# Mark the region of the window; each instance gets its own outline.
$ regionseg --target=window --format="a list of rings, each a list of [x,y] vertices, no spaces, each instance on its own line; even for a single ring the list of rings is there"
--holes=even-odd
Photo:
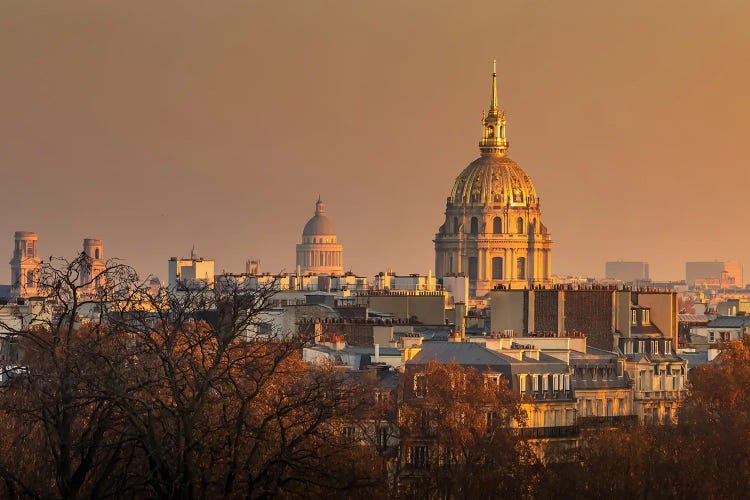
[[[378,429],[377,436],[377,443],[380,448],[385,448],[388,444],[389,439],[389,434],[388,427],[384,426]]]
[[[657,354],[659,353],[658,346],[658,341],[654,341],[656,340],[652,341],[651,342],[651,353],[653,354]]]
[[[631,312],[631,324],[635,326],[635,325],[639,324],[637,322],[637,312],[634,308]]]
[[[29,287],[34,287],[34,271],[30,270],[26,272],[26,286]]]
[[[489,383],[493,384],[494,387],[500,387],[500,381],[501,375],[497,374],[490,374],[492,375],[488,375],[486,379]]]
[[[493,233],[496,234],[501,234],[502,232],[502,219],[499,217],[494,217],[493,220]]]
[[[428,450],[426,446],[413,446],[409,448],[408,458],[407,461],[410,466],[418,468],[424,468],[428,466]]]
[[[100,251],[97,247],[97,249],[95,249],[95,259],[100,259]]]
[[[476,217],[472,217],[470,223],[470,233],[473,234],[477,234],[479,233],[478,220]]]
[[[645,353],[645,346],[646,342],[644,341],[638,341],[638,352],[641,353]]]
[[[258,324],[257,331],[257,335],[267,336],[271,335],[272,331],[272,324],[268,322],[263,322]]]
[[[458,219],[459,218],[455,217],[453,219],[453,225],[454,233],[458,233],[459,231],[459,224]]]
[[[526,275],[526,258],[524,257],[519,257],[517,260],[517,265],[516,274],[518,279],[525,279]]]
[[[468,257],[468,274],[470,280],[476,280],[478,276],[478,261],[477,257]]]
[[[491,263],[492,261],[492,280],[499,280],[503,279],[503,257],[493,257]]]
[[[672,350],[671,345],[671,341],[665,341],[664,346],[664,354],[666,355],[670,354]]]
[[[711,331],[709,333],[709,342],[711,343],[715,342],[715,332]]]
[[[32,241],[28,241],[30,242],[27,242],[26,251],[26,256],[31,257],[35,256],[34,255],[34,244]]]
[[[523,234],[524,232],[524,222],[522,217],[519,217],[516,222],[516,227],[518,235],[519,234]]]
[[[650,310],[648,309],[643,309],[642,312],[642,324],[647,325],[651,324],[650,323]]]
[[[424,398],[427,393],[427,382],[425,374],[418,374],[414,376],[414,392],[417,398]]]

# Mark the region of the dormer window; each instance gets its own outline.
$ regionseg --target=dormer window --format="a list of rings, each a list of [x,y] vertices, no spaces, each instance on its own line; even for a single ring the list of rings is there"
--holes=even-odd
[[[637,321],[637,312],[634,308],[631,312],[631,323],[634,327],[635,326],[638,324]]]
[[[650,323],[650,310],[648,309],[643,309],[642,312],[642,324],[645,325],[649,325]]]

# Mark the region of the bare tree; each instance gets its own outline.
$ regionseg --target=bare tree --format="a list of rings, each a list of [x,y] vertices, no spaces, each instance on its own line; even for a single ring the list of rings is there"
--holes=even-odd
[[[308,367],[300,358],[301,347],[311,339],[291,331],[263,337],[253,336],[276,291],[275,282],[252,289],[231,281],[216,287],[195,283],[181,289],[152,293],[130,268],[114,261],[84,284],[80,281],[90,263],[84,254],[71,261],[53,260],[42,265],[37,286],[44,294],[42,311],[15,333],[23,345],[25,374],[0,389],[0,426],[7,438],[0,462],[3,493],[12,496],[77,498],[115,496],[179,498],[239,496],[261,498],[284,494],[327,494],[332,491],[353,491],[368,486],[366,473],[352,457],[355,450],[336,433],[336,426],[352,409],[352,396],[357,390],[333,366]]]
[[[0,454],[0,473],[6,493],[33,497],[54,496],[73,498],[83,495],[108,496],[128,491],[128,485],[114,480],[111,472],[124,459],[121,426],[113,403],[101,395],[91,383],[97,375],[101,356],[115,363],[122,344],[105,326],[102,314],[107,304],[129,293],[137,284],[137,275],[129,268],[116,261],[108,261],[103,270],[86,281],[82,281],[83,272],[91,260],[82,254],[73,260],[53,259],[43,263],[36,274],[39,306],[33,310],[33,315],[20,322],[6,322],[1,325],[8,335],[15,337],[23,354],[21,374],[0,390],[0,424],[4,438],[3,450]],[[106,280],[106,286],[96,287],[102,280]]]

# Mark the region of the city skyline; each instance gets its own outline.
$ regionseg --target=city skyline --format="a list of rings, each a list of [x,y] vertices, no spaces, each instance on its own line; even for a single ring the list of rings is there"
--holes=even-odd
[[[735,234],[742,214],[743,172],[739,151],[750,128],[750,101],[742,89],[748,70],[728,63],[742,56],[750,38],[740,23],[750,7],[721,2],[710,12],[681,4],[598,6],[576,3],[542,8],[512,3],[482,9],[454,11],[450,4],[401,5],[395,17],[386,4],[338,8],[332,4],[229,6],[186,3],[180,13],[158,4],[150,10],[70,2],[66,6],[6,4],[0,26],[4,72],[15,77],[2,82],[0,132],[6,179],[5,201],[12,215],[0,223],[9,261],[14,230],[38,231],[41,255],[74,256],[84,236],[103,239],[107,256],[122,258],[143,273],[165,277],[168,257],[186,255],[193,244],[221,270],[242,272],[246,258],[260,257],[265,272],[294,271],[295,248],[319,192],[345,249],[344,269],[368,276],[389,268],[401,273],[434,271],[434,239],[453,180],[478,154],[481,110],[487,108],[490,61],[498,59],[500,103],[508,114],[511,154],[534,180],[555,245],[552,274],[602,275],[605,260],[648,260],[654,280],[683,278],[685,261],[724,259],[748,262],[748,236]]]

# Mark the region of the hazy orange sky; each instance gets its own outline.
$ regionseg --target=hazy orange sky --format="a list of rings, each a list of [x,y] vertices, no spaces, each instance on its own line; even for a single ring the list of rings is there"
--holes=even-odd
[[[246,257],[260,257],[264,271],[293,270],[296,244],[320,192],[344,246],[345,268],[370,276],[388,267],[399,273],[426,272],[434,267],[433,237],[440,223],[453,180],[478,153],[481,111],[489,104],[491,60],[497,57],[501,106],[507,113],[511,156],[531,175],[542,201],[543,220],[554,237],[553,273],[602,276],[606,259],[647,260],[655,279],[683,279],[685,260],[736,259],[749,264],[747,143],[750,136],[750,2],[452,1],[116,1],[0,0],[0,158],[4,214],[0,222],[0,254],[11,260],[13,230],[38,230],[42,255],[71,255],[80,250],[83,237],[102,237],[107,257],[123,257],[140,271],[166,278],[167,258],[188,254],[193,242],[203,256],[215,258],[218,270],[243,272]]]

